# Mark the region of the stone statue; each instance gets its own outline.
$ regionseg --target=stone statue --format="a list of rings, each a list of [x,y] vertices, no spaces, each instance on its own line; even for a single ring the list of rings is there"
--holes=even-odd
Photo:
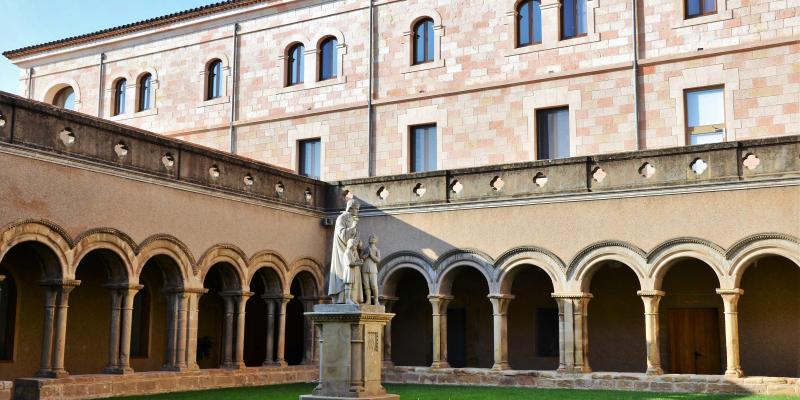
[[[349,268],[349,271],[345,280],[345,302],[348,304],[360,304],[364,303],[363,293],[361,279],[361,265],[364,263],[360,256],[359,251],[361,247],[360,240],[357,244],[357,238],[350,238],[347,243],[347,252],[346,257]]]
[[[344,211],[338,216],[335,224],[332,247],[330,279],[329,284],[328,293],[334,303],[339,304],[347,303],[352,301],[350,294],[345,292],[348,286],[353,290],[352,283],[351,268],[352,252],[356,251],[355,246],[355,242],[358,234],[357,229],[357,216],[359,207],[359,203],[354,200],[349,200]],[[354,241],[353,248],[348,251],[348,243],[351,239]],[[360,281],[361,277],[360,275],[356,278]],[[360,292],[360,283],[358,286]]]
[[[376,235],[372,234],[369,238],[369,247],[362,252],[361,257],[363,260],[363,264],[361,268],[362,278],[362,284],[364,288],[364,302],[367,304],[379,305],[379,293],[377,280],[378,270],[378,265],[381,259],[380,251],[377,247],[378,239]]]

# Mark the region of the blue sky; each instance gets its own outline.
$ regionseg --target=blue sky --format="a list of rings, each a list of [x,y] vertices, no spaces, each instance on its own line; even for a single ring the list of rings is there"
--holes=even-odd
[[[0,0],[0,15],[3,19],[0,23],[0,52],[82,34],[196,7],[213,3],[220,0],[32,0]],[[18,94],[19,84],[19,69],[4,57],[0,57],[0,90]]]

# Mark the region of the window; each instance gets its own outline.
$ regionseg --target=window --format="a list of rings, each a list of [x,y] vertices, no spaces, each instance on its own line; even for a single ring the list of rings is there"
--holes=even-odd
[[[75,93],[72,87],[68,86],[63,88],[58,91],[54,98],[53,104],[59,107],[70,110],[74,110]]]
[[[16,286],[13,277],[6,271],[0,269],[0,275],[5,275],[5,280],[0,283],[0,360],[13,360],[14,341],[16,314]]]
[[[541,0],[525,0],[519,3],[517,10],[517,47],[521,47],[539,43],[542,41]]]
[[[569,128],[569,107],[562,107],[537,111],[537,159],[552,159],[570,157]]]
[[[717,4],[716,0],[685,0],[685,18],[691,18],[708,15],[715,14],[717,13]]]
[[[337,48],[338,42],[336,38],[331,37],[324,40],[321,45],[319,53],[320,56],[319,61],[319,80],[325,80],[337,77],[337,64],[338,52]]]
[[[131,346],[130,351],[131,357],[137,357],[144,358],[148,356],[149,332],[150,304],[150,295],[146,286],[135,295],[133,306],[131,326]]]
[[[206,73],[207,82],[206,83],[206,100],[218,98],[221,96],[222,82],[222,61],[217,59],[209,63]]]
[[[713,88],[708,88],[688,90],[685,92],[686,122],[688,141],[689,145],[724,142],[725,136],[724,87],[715,87]]]
[[[414,25],[413,34],[414,38],[413,43],[413,64],[415,65],[434,61],[434,43],[433,20],[429,18],[426,18],[419,21]]]
[[[143,111],[151,109],[152,93],[152,78],[151,74],[147,73],[141,77],[139,81],[138,98],[138,111]]]
[[[303,83],[304,81],[303,75],[304,75],[304,44],[296,44],[289,49],[287,63],[288,68],[287,79],[287,86],[290,86]]]
[[[436,125],[425,125],[411,128],[410,149],[410,157],[411,163],[410,168],[411,172],[423,172],[432,171],[437,169],[437,138]]]
[[[320,179],[320,167],[321,145],[320,139],[312,139],[308,140],[299,141],[299,166],[298,170],[299,174],[305,176],[316,179]]]
[[[587,33],[587,19],[586,0],[562,0],[562,5],[561,9],[562,13],[561,18],[561,39],[568,39],[586,35]]]
[[[125,104],[127,80],[123,79],[119,79],[115,85],[114,90],[114,115],[120,115],[125,113]]]
[[[558,308],[541,308],[536,310],[536,357],[558,357],[558,352],[559,330],[558,325],[559,321]]]

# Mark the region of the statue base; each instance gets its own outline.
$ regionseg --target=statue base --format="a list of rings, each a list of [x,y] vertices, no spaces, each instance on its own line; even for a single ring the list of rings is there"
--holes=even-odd
[[[381,373],[383,350],[383,336],[385,324],[393,318],[394,314],[386,313],[383,306],[355,304],[319,304],[314,307],[314,311],[306,313],[312,323],[320,328],[320,382],[311,394],[299,396],[301,400],[328,400],[351,399],[378,400],[398,400],[400,396],[388,394],[381,384]]]

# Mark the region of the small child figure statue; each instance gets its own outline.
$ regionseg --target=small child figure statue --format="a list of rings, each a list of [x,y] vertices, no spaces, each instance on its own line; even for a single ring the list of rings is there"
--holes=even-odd
[[[376,235],[372,234],[369,238],[369,247],[360,255],[364,261],[361,269],[362,277],[362,285],[364,289],[364,304],[380,305],[379,300],[379,293],[377,280],[378,272],[378,265],[381,259],[380,251],[377,247],[378,239]]]
[[[345,299],[347,304],[362,304],[364,301],[361,280],[362,276],[361,271],[361,266],[363,262],[358,252],[359,246],[356,239],[352,238],[347,241],[346,256],[348,262],[349,268],[344,280],[345,286]]]

